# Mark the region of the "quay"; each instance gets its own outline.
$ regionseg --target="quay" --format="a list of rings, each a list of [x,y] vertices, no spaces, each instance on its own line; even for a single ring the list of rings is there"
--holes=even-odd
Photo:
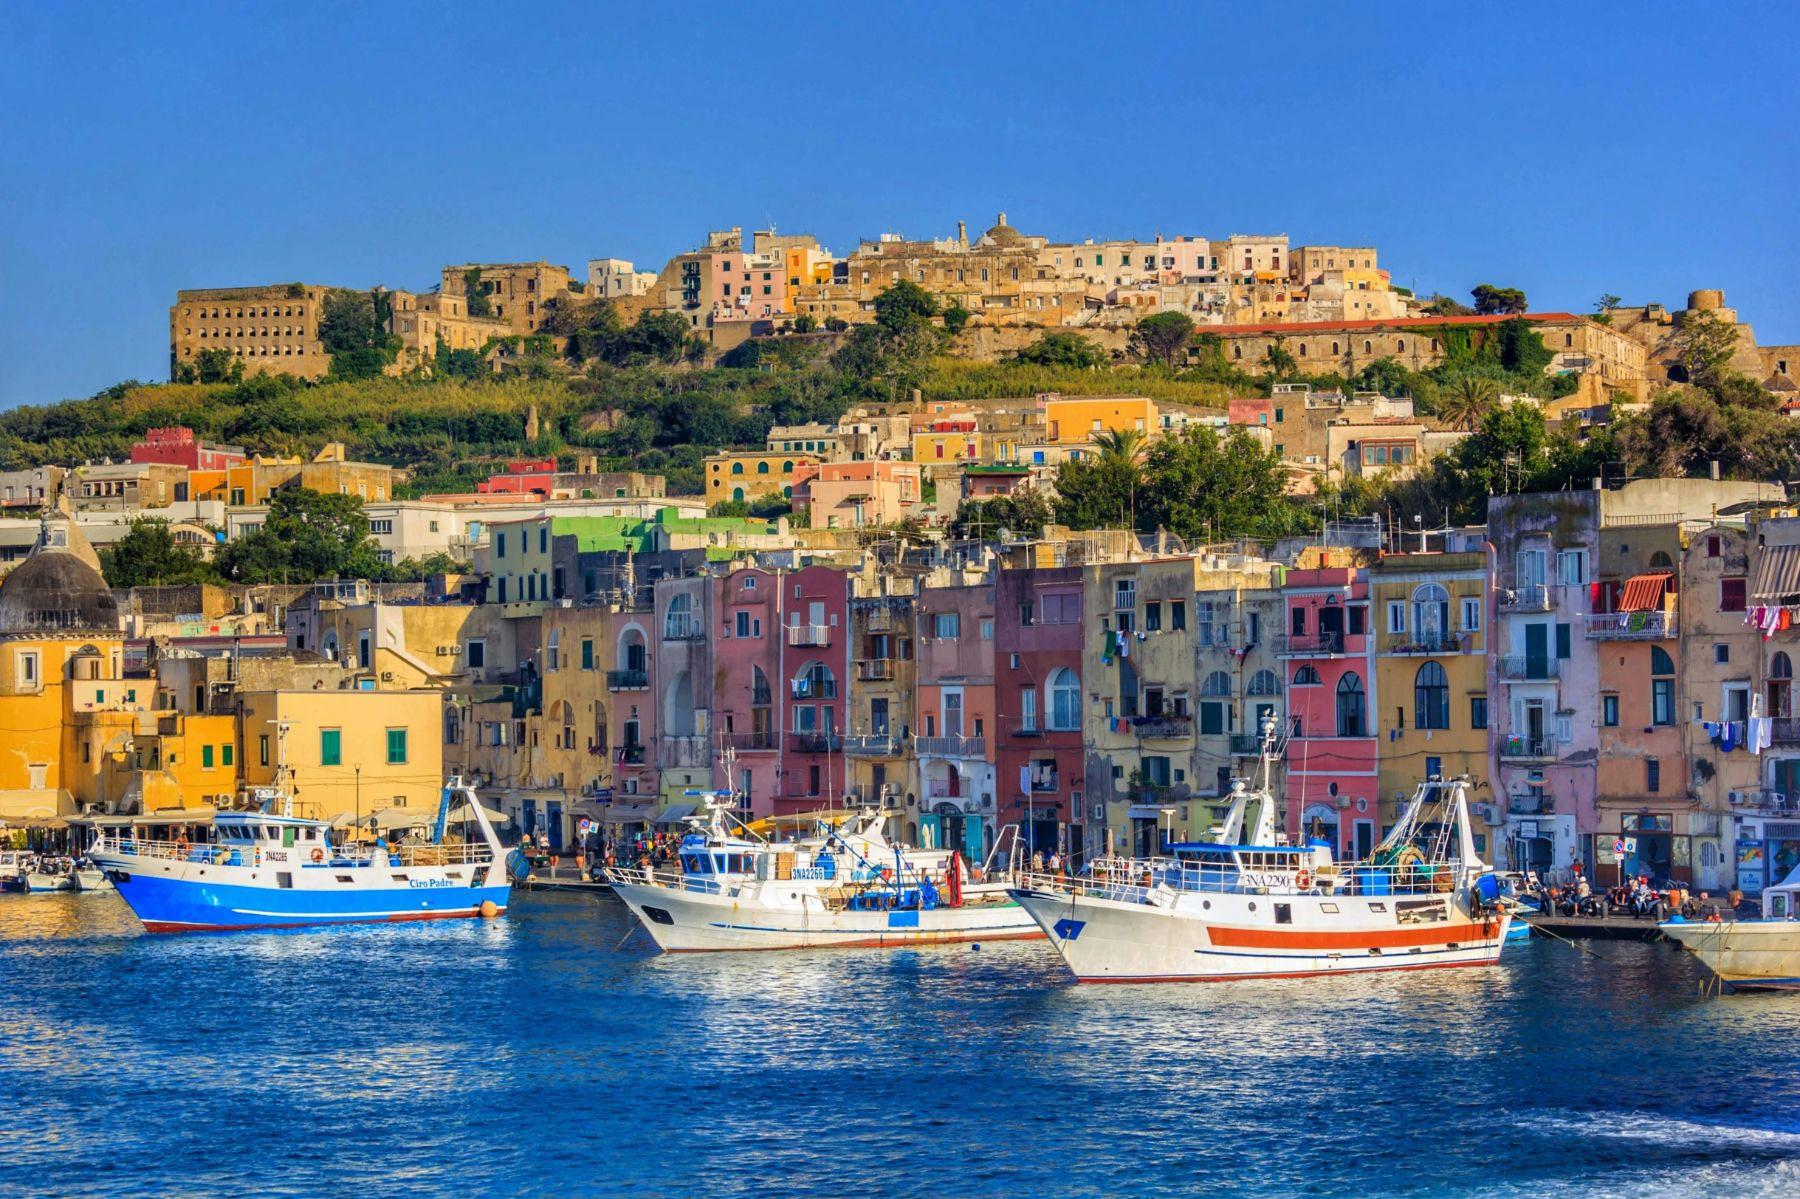
[[[1573,917],[1534,915],[1524,918],[1535,929],[1569,939],[1591,939],[1637,941],[1655,941],[1661,937],[1655,921],[1630,917]]]
[[[610,894],[613,888],[609,883],[589,880],[578,871],[573,871],[565,875],[560,873],[560,864],[544,873],[534,869],[522,885],[526,890],[602,894]]]

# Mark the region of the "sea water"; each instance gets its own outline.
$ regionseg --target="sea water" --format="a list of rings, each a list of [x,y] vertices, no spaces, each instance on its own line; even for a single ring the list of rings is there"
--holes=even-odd
[[[1594,943],[1597,959],[1551,940],[1507,948],[1501,967],[1308,980],[1156,986],[1075,986],[1045,943],[659,957],[613,900],[521,894],[508,918],[276,933],[145,935],[115,895],[0,896],[0,1195],[1162,1196],[1214,1192],[1250,1195],[1789,1195],[1800,1188],[1800,996],[1702,996],[1698,964],[1665,944]]]

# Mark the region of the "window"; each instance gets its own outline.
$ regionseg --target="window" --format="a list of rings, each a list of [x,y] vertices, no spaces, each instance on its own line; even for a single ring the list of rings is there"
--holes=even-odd
[[[1719,610],[1723,612],[1742,612],[1746,610],[1746,579],[1742,577],[1721,579]]]
[[[750,634],[750,613],[743,611],[738,611],[734,617],[734,635],[739,638],[748,638]]]
[[[234,745],[230,744],[225,744],[220,746],[220,756],[221,764],[226,767],[231,767],[234,763]]]
[[[202,769],[210,769],[214,768],[214,747],[211,745],[204,745],[201,747]]]
[[[1555,631],[1556,657],[1560,660],[1565,660],[1571,657],[1571,624],[1564,622],[1556,623]]]
[[[1658,726],[1670,726],[1674,724],[1674,706],[1673,702],[1674,682],[1674,669],[1672,659],[1660,646],[1651,646],[1652,703],[1652,722]]]
[[[1476,632],[1480,630],[1482,610],[1481,600],[1477,597],[1466,597],[1461,600],[1461,626],[1464,632]]]
[[[1715,663],[1722,664],[1728,663],[1730,659],[1729,645],[1724,643],[1718,643],[1714,645]]]
[[[503,560],[506,556],[506,533],[502,531],[495,534],[496,557]]]
[[[1604,727],[1618,727],[1620,722],[1620,696],[1609,694],[1602,697],[1602,722]]]
[[[1130,578],[1120,578],[1115,580],[1114,590],[1115,594],[1114,607],[1116,611],[1132,610],[1136,607],[1135,588],[1135,580]]]
[[[480,669],[485,667],[485,640],[472,640],[466,643],[466,665],[472,669]]]
[[[1185,601],[1179,600],[1170,601],[1169,607],[1170,625],[1171,630],[1184,630],[1187,626],[1187,610]]]
[[[580,659],[581,669],[585,671],[590,671],[594,669],[594,644],[592,638],[584,638],[581,643]]]
[[[1316,668],[1310,665],[1303,665],[1296,669],[1293,679],[1293,686],[1316,686],[1321,684],[1321,678]]]
[[[1415,676],[1415,727],[1419,729],[1448,729],[1449,689],[1447,675],[1442,665],[1436,662],[1426,662]]]
[[[1711,558],[1719,558],[1722,553],[1722,538],[1716,535],[1706,537],[1706,557]]]
[[[321,729],[320,766],[338,766],[342,765],[341,748],[341,729]]]
[[[40,654],[35,651],[22,651],[17,654],[17,674],[20,685],[30,687],[38,686],[40,678]]]
[[[1406,605],[1404,601],[1389,601],[1387,605],[1387,631],[1391,634],[1403,634],[1406,630]]]
[[[1347,672],[1340,680],[1336,690],[1337,736],[1342,737],[1359,737],[1365,735],[1365,694],[1361,678],[1354,672]]]
[[[1646,759],[1646,789],[1648,793],[1657,793],[1660,789],[1660,761],[1654,758]]]
[[[1020,727],[1022,731],[1032,732],[1037,730],[1037,692],[1031,688],[1022,688],[1019,693],[1020,701]]]
[[[1160,603],[1155,601],[1150,601],[1145,603],[1144,618],[1144,627],[1146,631],[1159,631],[1162,626],[1162,607]]]
[[[994,634],[994,620],[991,618],[985,618],[980,621],[980,639],[989,641],[993,640]]]
[[[408,760],[408,731],[403,728],[387,730],[387,753],[386,760],[388,764],[405,764]]]
[[[1019,609],[1019,623],[1021,627],[1031,627],[1034,623],[1034,604],[1020,604]]]
[[[270,763],[270,740],[268,735],[259,735],[259,765],[266,768]]]
[[[1587,555],[1585,550],[1563,550],[1557,554],[1558,582],[1565,586],[1583,586],[1588,582]]]
[[[393,519],[370,519],[370,533],[375,535],[392,534],[393,530]]]
[[[1488,699],[1484,696],[1476,696],[1470,698],[1470,725],[1473,730],[1484,730],[1488,728]]]
[[[1050,729],[1058,731],[1072,731],[1080,728],[1079,682],[1073,670],[1065,667],[1058,670],[1051,677],[1049,687],[1049,705]]]
[[[1445,639],[1449,626],[1449,595],[1446,589],[1435,583],[1427,583],[1415,589],[1412,598],[1414,622],[1414,639],[1423,644],[1440,644]]]
[[[933,636],[939,639],[957,639],[960,634],[960,614],[955,612],[934,613],[933,622]]]

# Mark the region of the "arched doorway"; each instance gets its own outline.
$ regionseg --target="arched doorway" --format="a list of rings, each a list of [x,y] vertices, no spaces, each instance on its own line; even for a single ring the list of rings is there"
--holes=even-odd
[[[1317,839],[1332,847],[1335,852],[1340,845],[1339,814],[1335,806],[1328,804],[1307,805],[1302,814],[1301,836],[1303,840]]]

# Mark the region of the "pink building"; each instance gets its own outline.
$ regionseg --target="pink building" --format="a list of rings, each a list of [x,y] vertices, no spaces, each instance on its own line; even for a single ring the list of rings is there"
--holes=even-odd
[[[984,860],[995,839],[997,818],[995,760],[999,729],[995,688],[995,587],[985,583],[972,586],[924,587],[918,601],[917,723],[914,744],[921,777],[917,843],[923,846],[961,849],[972,862]]]
[[[1248,426],[1267,427],[1273,424],[1274,401],[1270,398],[1264,397],[1233,398],[1228,402],[1227,415],[1228,423],[1233,426]]]
[[[899,522],[922,500],[922,469],[918,464],[883,460],[834,463],[799,462],[794,468],[792,502],[796,513],[807,513],[812,528],[854,528]]]
[[[1375,674],[1366,575],[1353,567],[1289,571],[1285,588],[1284,632],[1276,639],[1276,656],[1284,661],[1289,685],[1290,742],[1286,753],[1289,834],[1323,838],[1342,856],[1370,850],[1380,834],[1377,740],[1374,734]]]
[[[657,745],[657,706],[652,688],[656,640],[655,612],[643,610],[599,611],[602,634],[611,644],[612,668],[607,671],[608,709],[608,742],[613,760],[615,804],[645,804],[646,815],[653,815],[659,796]]]
[[[717,604],[722,630],[712,649],[714,722],[719,749],[732,748],[736,758],[733,785],[750,796],[750,809],[757,817],[826,808],[840,801],[847,788],[842,733],[846,725],[851,658],[848,615],[849,574],[820,565],[791,573],[741,569],[722,579]]]
[[[132,447],[130,461],[135,464],[164,464],[181,466],[191,471],[204,470],[221,470],[245,462],[246,454],[242,447],[210,443],[197,438],[192,429],[184,427],[147,428],[143,440]]]
[[[507,462],[504,471],[493,474],[487,480],[476,485],[477,494],[536,494],[548,496],[553,492],[558,463],[553,459]]]
[[[1032,467],[1021,465],[973,465],[963,468],[961,498],[979,501],[1010,495],[1019,490],[1031,486]]]

